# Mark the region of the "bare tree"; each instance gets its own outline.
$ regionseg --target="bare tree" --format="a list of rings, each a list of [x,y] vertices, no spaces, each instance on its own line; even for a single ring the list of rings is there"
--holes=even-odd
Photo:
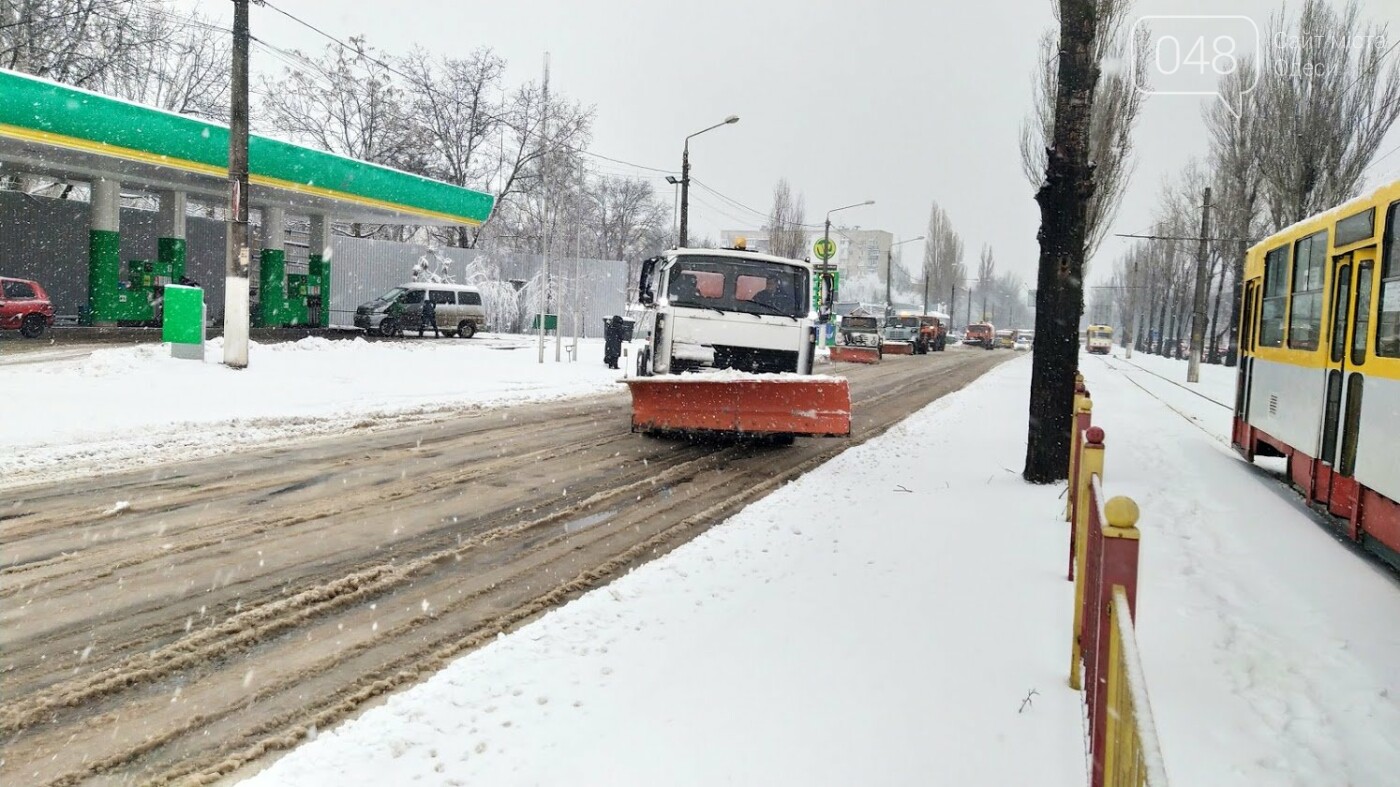
[[[1115,62],[1120,66],[1103,72],[1097,82],[1089,131],[1089,159],[1094,169],[1095,191],[1088,205],[1085,260],[1092,259],[1107,233],[1132,174],[1132,132],[1141,114],[1146,84],[1142,84],[1152,50],[1147,27],[1137,26],[1135,39],[1130,38],[1131,0],[1093,0],[1096,6],[1096,25],[1093,56],[1094,63]],[[1057,64],[1060,58],[1060,33],[1051,28],[1041,37],[1039,63],[1034,83],[1033,111],[1022,127],[1020,146],[1022,166],[1027,179],[1037,191],[1044,185],[1047,169],[1047,151],[1052,145],[1058,87]],[[1120,65],[1133,59],[1131,68]],[[1062,13],[1057,5],[1056,18]]]
[[[173,112],[220,120],[227,119],[231,76],[230,62],[231,36],[198,12],[187,18],[176,18],[158,3],[132,15],[144,14],[145,20],[141,25],[146,32],[144,40],[130,48],[130,57],[118,59],[100,77],[99,88],[102,92]]]
[[[663,237],[669,223],[669,206],[659,200],[653,185],[648,180],[619,177],[603,177],[593,186],[591,200],[594,206],[599,250],[607,259],[630,260],[639,259],[656,237]]]
[[[507,232],[538,237],[546,223],[553,227],[558,216],[545,215],[566,204],[565,193],[578,188],[575,178],[569,174],[579,171],[578,158],[589,141],[593,110],[555,94],[546,105],[543,91],[539,85],[529,83],[513,91],[502,107],[500,133],[495,136],[491,168],[484,185],[496,195],[497,209],[491,221],[473,230],[471,245],[475,245],[494,222],[504,224]]]
[[[772,207],[766,228],[769,236],[770,252],[777,256],[801,260],[806,254],[806,241],[808,233],[805,224],[805,198],[800,194],[794,197],[788,181],[784,178],[780,178],[774,187]]]
[[[435,62],[425,51],[416,50],[399,62],[405,75],[413,123],[419,126],[429,147],[428,175],[463,187],[478,187],[487,181],[495,165],[496,141],[503,132],[502,104],[495,96],[501,89],[506,61],[484,46],[459,59],[447,58]],[[477,234],[467,227],[452,228],[445,239],[452,245],[468,247],[474,244]]]
[[[1090,161],[1093,114],[1099,76],[1097,38],[1103,28],[1099,18],[1100,5],[1110,0],[1060,0],[1058,13],[1060,22],[1059,49],[1052,142],[1048,151],[1044,181],[1035,195],[1041,212],[1036,323],[1037,351],[1033,354],[1026,462],[1022,476],[1031,483],[1050,483],[1067,477],[1074,376],[1078,360],[1078,322],[1083,310],[1083,271],[1089,243],[1089,206],[1095,195],[1094,169]]]
[[[1275,230],[1354,197],[1365,170],[1400,113],[1400,59],[1382,67],[1387,48],[1385,26],[1362,24],[1357,3],[1352,0],[1339,13],[1323,0],[1304,0],[1294,31],[1288,32],[1282,14],[1273,17],[1271,40],[1284,39],[1290,46],[1274,48],[1272,66],[1262,69],[1258,93],[1259,113],[1269,121],[1260,125],[1262,140],[1258,164],[1269,186],[1268,207]]]
[[[1219,206],[1215,217],[1218,235],[1226,245],[1215,249],[1228,260],[1224,266],[1233,282],[1229,320],[1232,339],[1229,346],[1235,347],[1238,328],[1238,306],[1241,295],[1245,251],[1259,231],[1265,188],[1260,152],[1264,149],[1263,132],[1257,91],[1246,96],[1246,89],[1257,81],[1258,64],[1252,58],[1242,58],[1235,72],[1222,78],[1219,89],[1223,96],[1244,96],[1233,109],[1222,102],[1211,102],[1205,113],[1205,122],[1211,136],[1211,160]],[[1212,354],[1217,343],[1211,342]]]
[[[104,76],[128,62],[139,48],[158,40],[147,27],[154,15],[140,13],[129,0],[4,0],[0,5],[0,67],[23,72],[77,86],[91,88],[99,87]]]
[[[917,283],[922,292],[926,309],[932,299],[950,292],[951,288],[960,284],[965,277],[962,262],[964,254],[964,244],[959,234],[954,230],[951,219],[936,201],[931,204],[930,213],[925,235],[922,275],[923,281]]]
[[[993,291],[996,277],[996,265],[994,251],[991,246],[984,244],[979,255],[977,274],[977,296],[969,295],[973,302],[979,303],[979,320],[985,320],[989,319],[987,304],[989,294]]]

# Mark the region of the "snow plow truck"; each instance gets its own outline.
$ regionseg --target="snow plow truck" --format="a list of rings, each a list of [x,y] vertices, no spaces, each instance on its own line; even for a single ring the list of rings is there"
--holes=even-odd
[[[732,249],[673,249],[643,262],[638,290],[642,311],[633,345],[636,356],[635,375],[627,379],[632,399],[632,431],[654,434],[713,434],[763,438],[785,443],[797,436],[849,436],[852,405],[846,379],[813,374],[820,328],[818,309],[825,316],[831,300],[830,281],[821,286],[819,298],[814,297],[814,271],[806,262],[751,252],[739,245]]]

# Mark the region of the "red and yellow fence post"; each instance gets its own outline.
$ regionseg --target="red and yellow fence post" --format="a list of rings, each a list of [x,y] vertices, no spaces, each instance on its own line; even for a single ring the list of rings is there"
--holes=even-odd
[[[1092,417],[1092,401],[1082,382],[1077,382],[1074,400],[1074,409],[1072,421],[1071,449],[1069,475],[1070,482],[1067,496],[1066,517],[1070,525],[1070,540],[1069,563],[1067,571],[1067,581],[1073,581],[1075,576],[1076,548],[1078,536],[1076,530],[1076,509],[1079,498],[1079,489],[1074,480],[1078,478],[1080,459],[1083,449],[1083,436],[1085,431],[1090,428]]]
[[[1140,533],[1136,527],[1140,511],[1133,500],[1120,496],[1109,500],[1104,506],[1104,516],[1108,520],[1100,535],[1101,541],[1098,590],[1094,605],[1094,619],[1088,623],[1093,627],[1095,644],[1092,667],[1088,671],[1092,680],[1089,695],[1093,760],[1092,787],[1105,786],[1106,762],[1110,731],[1135,722],[1131,719],[1109,719],[1109,675],[1116,667],[1109,647],[1112,625],[1113,593],[1115,588],[1122,588],[1126,596],[1130,615],[1135,619]]]
[[[1092,530],[1096,524],[1096,517],[1091,516],[1094,502],[1090,499],[1092,478],[1096,476],[1102,477],[1104,462],[1104,431],[1098,427],[1091,427],[1086,430],[1075,475],[1071,480],[1072,495],[1075,499],[1071,559],[1076,567],[1075,600],[1071,666],[1069,680],[1070,687],[1076,690],[1081,689],[1080,667],[1091,644],[1086,637],[1087,605],[1097,591],[1093,573],[1085,569],[1097,565],[1097,552],[1093,549],[1094,541]]]

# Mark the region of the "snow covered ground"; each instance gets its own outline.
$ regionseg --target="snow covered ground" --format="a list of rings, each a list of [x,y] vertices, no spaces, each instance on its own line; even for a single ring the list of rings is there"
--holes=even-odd
[[[1084,761],[1078,696],[1066,687],[1072,588],[1063,578],[1066,541],[1058,487],[1030,487],[1021,481],[1029,362],[1020,358],[763,499],[683,547],[457,661],[425,683],[306,744],[246,785],[458,784],[836,784],[1083,785]]]
[[[259,445],[341,432],[346,429],[446,416],[463,409],[577,396],[618,389],[621,372],[603,366],[601,339],[580,339],[579,362],[569,364],[567,338],[562,363],[555,363],[553,341],[546,348],[546,364],[540,365],[531,337],[482,334],[470,340],[431,339],[377,342],[315,338],[280,344],[252,344],[248,369],[234,370],[222,365],[221,339],[208,344],[204,364],[170,358],[169,345],[155,344],[100,349],[76,354],[59,350],[47,356],[15,355],[0,367],[0,398],[5,408],[5,452],[0,455],[0,486],[84,474],[96,467],[108,469],[211,455]]]
[[[1031,488],[1020,481],[1029,362],[1017,360],[781,489],[676,551],[456,662],[433,678],[302,746],[245,784],[254,786],[335,784],[855,784],[1082,785],[1084,778],[1079,696],[1065,688],[1071,586],[1063,580],[1066,543],[1059,487]],[[1082,361],[1108,441],[1106,491],[1136,497],[1144,513],[1138,636],[1170,778],[1181,785],[1383,785],[1400,770],[1400,580],[1337,541],[1270,475],[1244,463],[1227,448],[1229,402],[1233,371],[1206,366],[1200,386],[1179,385],[1115,358],[1085,357]],[[1133,361],[1172,380],[1184,380],[1185,364],[1137,355]]]
[[[1144,511],[1138,626],[1141,651],[1170,776],[1176,785],[1386,785],[1400,783],[1400,608],[1400,578],[1335,539],[1329,524],[1309,511],[1273,471],[1245,464],[1228,446],[1236,370],[1203,364],[1199,385],[1185,384],[1186,363],[1135,352],[1132,361],[1086,356],[1080,363],[1094,398],[1094,417],[1107,433],[1105,484],[1108,493],[1133,495]]]

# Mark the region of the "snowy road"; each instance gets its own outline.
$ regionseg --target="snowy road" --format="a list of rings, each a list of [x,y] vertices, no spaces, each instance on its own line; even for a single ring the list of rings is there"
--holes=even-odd
[[[952,350],[931,356],[888,359],[877,367],[848,367],[855,407],[853,441],[803,440],[789,449],[681,444],[629,434],[625,394],[466,414],[458,419],[12,491],[0,513],[6,529],[0,572],[0,655],[7,690],[0,725],[6,744],[0,780],[38,784],[83,782],[106,776],[141,782],[230,773],[339,720],[381,695],[416,682],[498,634],[685,541],[745,504],[986,372],[1011,354]]]

